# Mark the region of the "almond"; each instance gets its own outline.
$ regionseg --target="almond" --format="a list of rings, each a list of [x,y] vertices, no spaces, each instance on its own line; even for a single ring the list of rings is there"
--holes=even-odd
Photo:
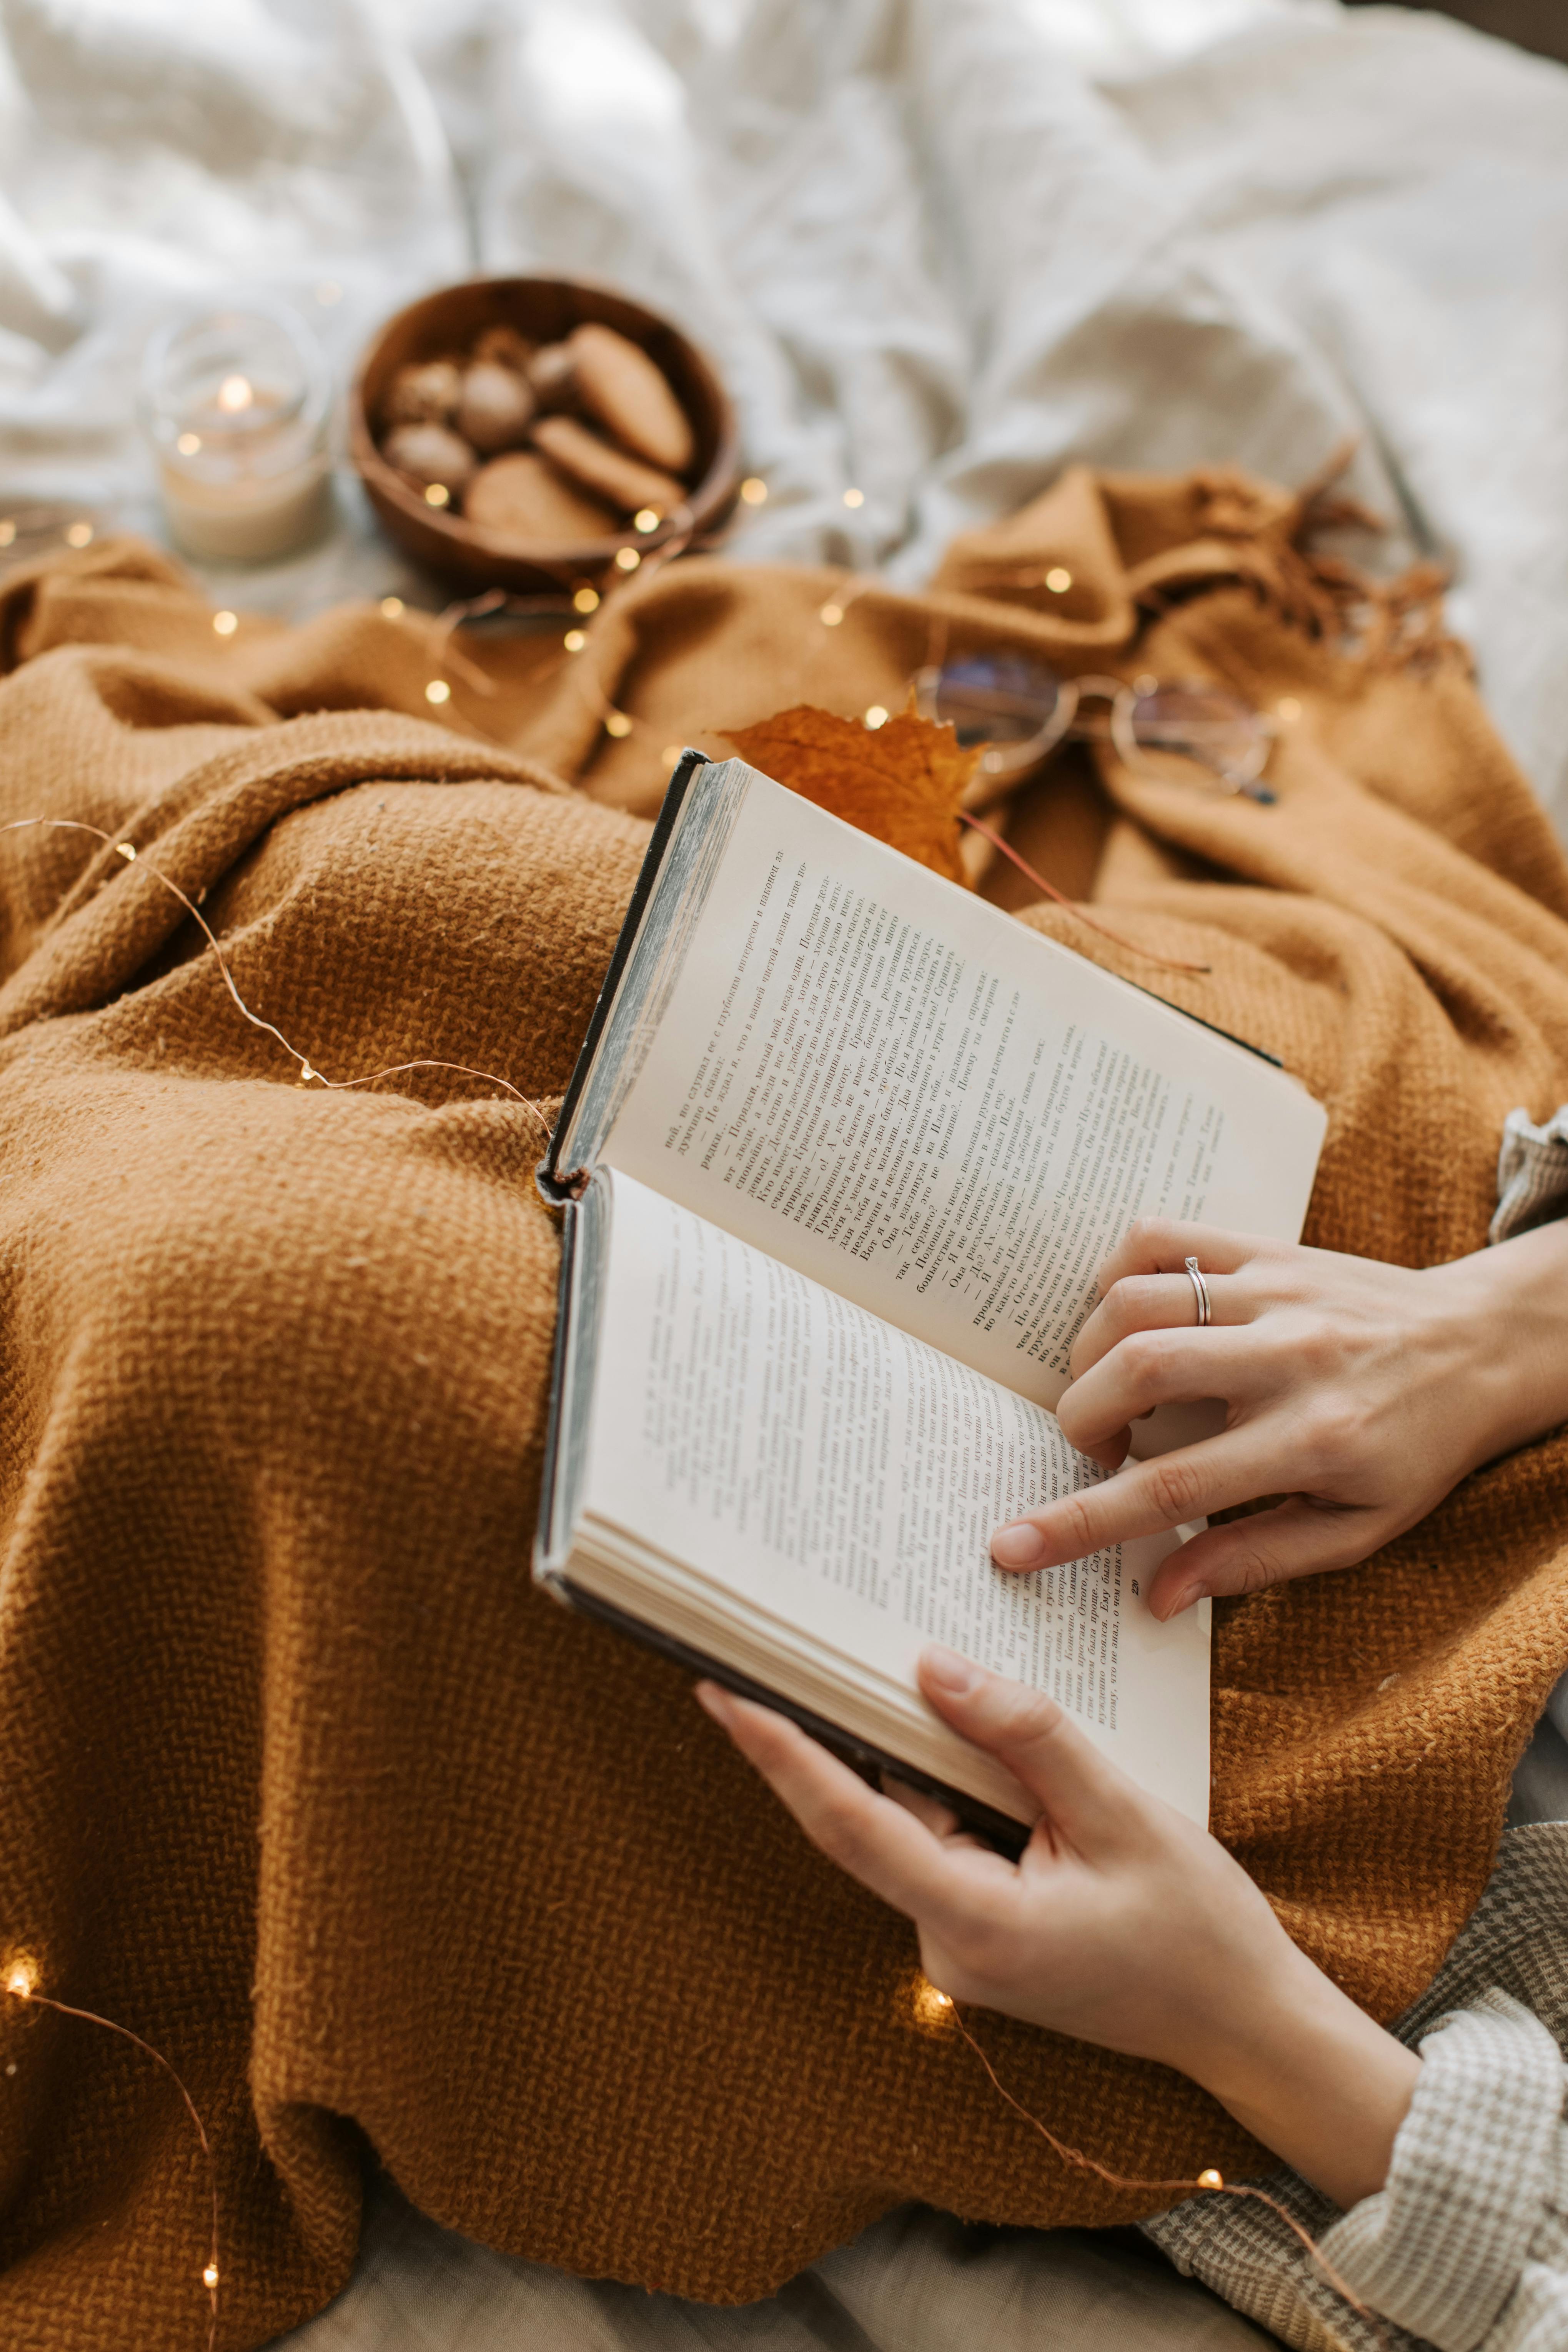
[[[563,478],[545,457],[529,451],[497,457],[476,474],[464,504],[468,521],[500,541],[565,546],[613,537],[616,528],[615,516]]]
[[[674,478],[615,447],[569,416],[556,415],[535,419],[531,436],[563,473],[626,514],[650,508],[662,518],[684,503],[686,489]]]
[[[682,475],[693,461],[694,441],[691,425],[663,373],[641,347],[605,326],[589,322],[575,329],[566,343],[572,357],[573,384],[579,403],[616,439],[637,455],[671,474]]]

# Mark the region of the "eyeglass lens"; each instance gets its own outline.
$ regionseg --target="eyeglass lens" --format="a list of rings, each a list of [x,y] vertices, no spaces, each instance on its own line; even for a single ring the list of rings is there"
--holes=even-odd
[[[1176,760],[1200,761],[1237,789],[1251,782],[1261,773],[1269,751],[1269,731],[1258,714],[1238,697],[1203,686],[1163,685],[1134,695],[1131,714],[1131,733],[1146,765],[1163,754]]]
[[[1022,743],[1049,728],[1060,698],[1060,683],[1049,670],[1024,656],[1005,653],[966,657],[943,666],[937,679],[932,715],[940,721],[954,726],[961,747],[969,748],[986,743]]]
[[[1158,770],[1163,756],[1174,762],[1200,762],[1237,790],[1256,781],[1267,761],[1270,738],[1267,724],[1239,696],[1195,683],[1163,685],[1130,692],[1130,703],[1121,704],[1142,765]],[[928,706],[930,716],[954,726],[961,746],[1024,746],[1042,738],[1042,754],[1051,740],[1062,698],[1062,683],[1048,668],[1026,656],[1002,652],[952,660],[940,670]]]

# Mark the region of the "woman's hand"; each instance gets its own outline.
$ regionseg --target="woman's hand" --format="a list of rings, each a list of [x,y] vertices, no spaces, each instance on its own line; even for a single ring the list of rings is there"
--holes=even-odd
[[[1101,1272],[1100,1303],[1076,1340],[1058,1417],[1070,1442],[1110,1469],[1124,1461],[1132,1421],[1163,1404],[1219,1398],[1227,1408],[1224,1430],[1014,1521],[992,1540],[997,1565],[1023,1572],[1079,1558],[1104,1546],[1267,1497],[1284,1497],[1268,1509],[1194,1537],[1163,1561],[1148,1594],[1154,1614],[1168,1618],[1206,1594],[1231,1594],[1358,1562],[1425,1516],[1473,1468],[1568,1418],[1568,1223],[1553,1224],[1444,1266],[1416,1270],[1191,1225],[1148,1221],[1135,1225]],[[1185,1257],[1196,1256],[1211,1298],[1212,1324],[1200,1329]]]
[[[917,1925],[926,1975],[949,1996],[1184,2071],[1209,2089],[1248,2129],[1343,2205],[1381,2186],[1420,2062],[1366,2017],[1291,1944],[1258,1888],[1215,1839],[1125,1779],[1047,1697],[986,1673],[944,1650],[928,1649],[920,1664],[922,1691],[955,1730],[999,1757],[1042,1811],[1017,1865],[960,1832],[943,1808],[905,1790],[880,1796],[783,1717],[700,1684],[698,1696],[826,1854]]]

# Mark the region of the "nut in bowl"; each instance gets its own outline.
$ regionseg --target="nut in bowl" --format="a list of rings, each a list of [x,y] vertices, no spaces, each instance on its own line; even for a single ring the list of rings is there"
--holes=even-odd
[[[675,327],[611,289],[574,279],[514,278],[469,281],[423,299],[391,319],[364,355],[350,401],[353,457],[382,522],[407,553],[471,589],[535,590],[626,575],[648,551],[713,531],[734,502],[740,468],[731,405],[708,362]]]

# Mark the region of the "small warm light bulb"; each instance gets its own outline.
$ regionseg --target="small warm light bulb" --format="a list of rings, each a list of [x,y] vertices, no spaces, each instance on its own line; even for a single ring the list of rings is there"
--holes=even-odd
[[[209,2261],[203,2270],[201,2281],[209,2293],[216,2289],[219,2282],[219,2270],[216,2262]]]
[[[65,534],[67,543],[71,547],[77,549],[84,548],[90,543],[94,535],[93,526],[89,522],[79,520],[68,527]]]
[[[433,705],[443,705],[450,699],[451,688],[446,680],[437,678],[428,682],[425,689],[425,695],[427,701]]]
[[[434,483],[426,487],[424,493],[425,501],[433,508],[445,509],[450,502],[450,490],[445,484]]]
[[[634,517],[634,527],[641,533],[647,534],[656,530],[661,519],[658,511],[649,507],[638,510]]]
[[[137,856],[135,845],[129,842],[121,842],[116,845],[117,852],[129,862],[134,861]]]
[[[887,723],[889,714],[886,708],[876,703],[868,708],[864,715],[864,722],[867,728],[873,730],[879,729]]]
[[[236,373],[225,378],[216,394],[216,406],[226,414],[240,414],[253,405],[254,393],[249,380],[242,374]]]
[[[660,754],[661,764],[668,768],[673,768],[679,761],[682,755],[683,746],[673,743],[664,746]]]
[[[949,2022],[954,2006],[951,1998],[933,1985],[922,1975],[915,1979],[912,1990],[912,2007],[916,2023],[929,2031],[942,2028]]]
[[[617,568],[627,572],[634,571],[639,566],[642,559],[639,550],[630,547],[622,547],[616,551],[615,562]]]
[[[300,1072],[296,1085],[302,1087],[308,1086],[321,1075],[315,1072],[307,1058],[301,1058]]]
[[[840,624],[844,616],[843,608],[836,603],[830,602],[826,604],[820,609],[819,617],[824,626],[834,627]]]
[[[1291,723],[1299,719],[1301,714],[1301,703],[1294,697],[1286,697],[1279,699],[1277,705],[1277,712],[1279,719],[1287,723]]]
[[[1073,574],[1063,566],[1055,566],[1047,572],[1044,583],[1049,591],[1055,593],[1066,593],[1073,585]]]
[[[216,634],[222,637],[231,636],[237,631],[238,623],[237,614],[231,610],[220,610],[213,615],[212,626]]]
[[[26,1960],[18,1959],[12,1966],[6,1976],[6,1990],[15,1997],[24,2000],[30,1998],[35,1989],[36,1976],[31,1967]]]
[[[865,493],[858,488],[848,488],[842,493],[842,502],[847,509],[858,509],[864,504]]]
[[[1214,2190],[1226,2187],[1222,2174],[1215,2168],[1207,2168],[1198,2175],[1196,2185],[1203,2189]]]
[[[395,595],[388,595],[380,601],[380,610],[384,616],[391,620],[396,620],[403,615],[405,609],[404,600]]]
[[[187,431],[181,434],[177,438],[175,446],[181,455],[188,457],[197,454],[202,446],[201,436],[195,432]]]
[[[565,633],[563,641],[564,649],[573,654],[578,653],[585,646],[587,639],[584,632],[577,628],[573,628]]]
[[[628,715],[617,710],[612,710],[604,721],[605,731],[613,737],[623,740],[631,733],[634,722]]]
[[[750,506],[759,506],[766,501],[769,494],[767,483],[760,477],[750,477],[742,481],[739,494],[742,500]]]
[[[586,614],[591,614],[597,609],[601,600],[598,592],[590,585],[582,585],[574,593],[572,600],[575,611]]]

